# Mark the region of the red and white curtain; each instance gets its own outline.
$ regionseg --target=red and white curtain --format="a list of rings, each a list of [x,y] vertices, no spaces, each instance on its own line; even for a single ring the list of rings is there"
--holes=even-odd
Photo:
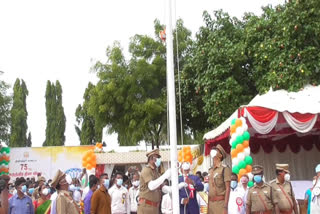
[[[279,114],[282,114],[286,121],[289,126],[294,130],[300,133],[306,133],[312,130],[317,120],[318,114],[312,114],[306,113],[308,114],[295,113],[283,112],[281,113],[277,111],[261,107],[247,107],[243,109],[242,114],[245,118],[246,116],[252,127],[257,133],[262,134],[267,134],[271,132],[277,124]]]
[[[283,115],[287,122],[290,126],[291,128],[300,133],[306,133],[310,131],[314,126],[317,120],[317,113],[316,115],[312,114],[305,114],[295,113],[283,112]]]

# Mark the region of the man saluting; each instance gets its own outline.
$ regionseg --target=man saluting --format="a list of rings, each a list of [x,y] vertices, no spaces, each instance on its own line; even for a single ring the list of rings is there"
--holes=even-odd
[[[161,199],[161,187],[165,179],[171,178],[170,168],[161,176],[158,170],[161,164],[161,157],[159,153],[159,148],[147,153],[148,162],[147,166],[143,168],[140,178],[140,185],[139,200],[137,214],[158,214],[160,210],[159,208]]]

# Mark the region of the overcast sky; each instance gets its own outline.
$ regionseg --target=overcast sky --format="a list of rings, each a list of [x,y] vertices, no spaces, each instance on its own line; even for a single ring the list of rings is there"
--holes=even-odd
[[[59,80],[63,89],[63,104],[67,120],[66,125],[66,145],[80,145],[79,140],[74,128],[75,123],[75,112],[77,105],[83,102],[82,96],[89,81],[96,82],[95,74],[90,73],[90,68],[96,60],[105,60],[105,49],[117,39],[127,53],[129,38],[136,34],[144,34],[153,36],[153,21],[157,18],[164,24],[166,12],[164,0],[90,0],[86,1],[78,0],[57,0],[53,1],[43,0],[11,0],[9,1],[0,1],[0,70],[5,72],[0,78],[13,85],[16,78],[21,78],[25,80],[29,93],[27,98],[28,126],[32,134],[33,146],[41,146],[45,139],[46,118],[45,113],[45,101],[44,97],[47,80],[55,81]],[[211,13],[215,10],[222,9],[232,15],[241,18],[244,12],[253,12],[257,14],[261,14],[261,6],[282,4],[285,0],[196,0],[177,0],[176,17],[183,19],[187,28],[196,33],[202,24],[202,13],[205,9]],[[108,143],[117,141],[115,137],[105,139]]]

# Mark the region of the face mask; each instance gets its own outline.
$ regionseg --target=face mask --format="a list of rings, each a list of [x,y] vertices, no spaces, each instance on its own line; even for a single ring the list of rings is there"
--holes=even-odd
[[[26,185],[23,185],[21,189],[22,192],[25,193],[26,193],[27,189]]]
[[[17,194],[17,190],[16,189],[13,191],[13,195],[16,195]]]
[[[284,179],[285,181],[289,182],[290,180],[290,174],[285,174]]]
[[[209,192],[209,183],[205,183],[204,186],[204,191]]]
[[[104,184],[105,188],[109,188],[109,179],[105,179],[104,182]],[[100,186],[99,187],[100,189]]]
[[[34,191],[34,188],[30,188],[28,191],[29,194],[32,195]]]
[[[215,150],[211,150],[210,154],[211,158],[213,158],[217,155],[217,151]]]
[[[75,189],[75,187],[72,183],[69,187],[69,191],[73,192]]]
[[[242,177],[240,180],[241,183],[243,184],[247,184],[248,182],[248,178],[246,177]]]
[[[133,186],[138,187],[140,183],[140,181],[138,180],[134,181],[133,181],[132,185],[133,183]]]
[[[237,182],[237,181],[232,180],[230,184],[231,188],[234,189],[236,188],[238,183]]]
[[[42,190],[42,194],[46,196],[50,193],[50,190],[47,188],[46,188]]]
[[[255,175],[254,177],[254,181],[257,183],[261,183],[262,179],[262,176],[260,175]]]
[[[156,167],[159,167],[161,164],[161,158],[157,158],[155,163]]]
[[[68,173],[65,178],[67,183],[70,185],[71,185],[72,181],[72,179],[70,175]]]
[[[120,186],[123,184],[123,179],[117,179],[117,185]]]

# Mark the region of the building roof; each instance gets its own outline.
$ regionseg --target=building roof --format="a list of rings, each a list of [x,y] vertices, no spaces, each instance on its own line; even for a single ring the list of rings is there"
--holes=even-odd
[[[96,155],[96,160],[97,164],[124,164],[143,163],[147,163],[146,151],[137,151],[135,152],[124,152],[104,153],[95,153]],[[166,162],[170,160],[170,151],[161,151],[160,149],[160,152],[161,158],[163,162]]]

